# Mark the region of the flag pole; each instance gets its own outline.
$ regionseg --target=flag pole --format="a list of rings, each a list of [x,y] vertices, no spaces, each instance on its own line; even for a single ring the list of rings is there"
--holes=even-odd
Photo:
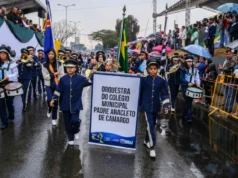
[[[122,16],[123,14],[123,16],[121,24],[120,35],[119,44],[118,46],[117,59],[118,64],[120,61],[120,56],[121,46],[122,38],[123,28],[124,20],[126,13],[126,7],[124,4],[123,10],[122,8],[123,12]]]

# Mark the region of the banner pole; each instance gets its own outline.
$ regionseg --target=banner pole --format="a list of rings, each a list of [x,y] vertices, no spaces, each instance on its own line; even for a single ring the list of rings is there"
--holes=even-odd
[[[123,28],[124,20],[126,13],[125,15],[126,10],[126,6],[124,6],[123,9],[123,16],[121,24],[120,34],[119,45],[118,46],[117,59],[118,64],[120,61],[120,56],[121,46],[122,38]]]

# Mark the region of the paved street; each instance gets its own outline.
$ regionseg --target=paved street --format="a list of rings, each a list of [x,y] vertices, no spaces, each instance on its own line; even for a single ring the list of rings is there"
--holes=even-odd
[[[137,148],[136,152],[105,147],[101,147],[88,144],[90,96],[91,88],[84,89],[84,110],[80,115],[83,122],[81,126],[80,138],[74,147],[67,147],[67,141],[66,134],[64,130],[62,117],[60,115],[59,125],[52,129],[51,120],[46,117],[46,106],[43,97],[37,101],[32,101],[28,112],[22,114],[21,109],[21,97],[15,97],[16,114],[16,118],[15,122],[11,124],[9,128],[0,132],[0,178],[59,178],[63,177],[68,178],[157,178],[192,178],[196,177],[200,178],[205,177],[237,177],[237,167],[227,158],[222,156],[222,154],[213,152],[209,144],[209,135],[206,123],[194,121],[190,127],[180,121],[181,114],[179,112],[176,116],[172,116],[168,124],[164,118],[157,128],[157,135],[158,143],[156,147],[157,155],[156,160],[151,160],[147,149],[142,144],[144,138],[145,128],[145,124],[144,117],[140,113],[137,140]],[[207,113],[202,109],[195,111],[198,118],[205,120]],[[180,102],[177,105],[182,106]],[[169,125],[170,129],[165,125]],[[181,111],[181,108],[176,109]]]

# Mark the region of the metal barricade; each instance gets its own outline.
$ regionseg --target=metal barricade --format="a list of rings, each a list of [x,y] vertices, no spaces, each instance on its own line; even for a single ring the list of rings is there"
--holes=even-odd
[[[229,115],[231,115],[237,119],[238,119],[238,109],[237,105],[238,101],[237,94],[238,94],[237,90],[238,82],[238,77],[230,76],[228,76],[220,74],[217,78],[215,84],[212,99],[211,108],[214,109],[210,114],[210,115],[219,110],[220,114]]]
[[[214,118],[209,116],[209,139],[210,144],[214,150],[216,152],[220,151],[227,155],[229,157],[237,164],[238,164],[238,136],[237,127],[228,127],[222,122],[226,122],[225,120],[217,119]]]

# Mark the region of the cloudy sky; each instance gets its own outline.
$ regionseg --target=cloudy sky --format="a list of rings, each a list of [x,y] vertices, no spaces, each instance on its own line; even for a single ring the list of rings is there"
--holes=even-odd
[[[75,4],[77,6],[68,8],[68,20],[73,21],[82,21],[78,24],[78,28],[82,30],[80,38],[82,43],[84,43],[88,48],[92,48],[97,42],[92,42],[87,38],[87,34],[90,34],[91,32],[103,29],[110,29],[114,30],[115,28],[116,19],[121,18],[123,5],[126,5],[127,9],[126,15],[134,15],[138,19],[140,27],[140,31],[139,36],[145,36],[151,34],[153,30],[152,7],[152,0],[50,0],[51,4],[52,13],[53,21],[59,21],[65,18],[65,8],[59,6],[56,4],[62,4],[66,5]],[[174,19],[179,26],[185,25],[185,12],[181,12],[173,15],[169,15],[168,22],[168,29],[173,29]],[[191,22],[196,22],[197,20],[201,20],[205,17],[208,17],[214,15],[214,13],[201,9],[192,10]],[[170,6],[179,0],[157,0],[157,11],[158,13],[164,10],[166,3]],[[157,18],[157,25],[162,24],[162,30],[164,25],[164,17],[159,17],[161,18]],[[37,16],[36,14],[32,14],[27,16],[37,22],[38,22]],[[44,3],[45,3],[45,0],[40,0]],[[75,39],[71,39],[68,41],[72,41]]]

